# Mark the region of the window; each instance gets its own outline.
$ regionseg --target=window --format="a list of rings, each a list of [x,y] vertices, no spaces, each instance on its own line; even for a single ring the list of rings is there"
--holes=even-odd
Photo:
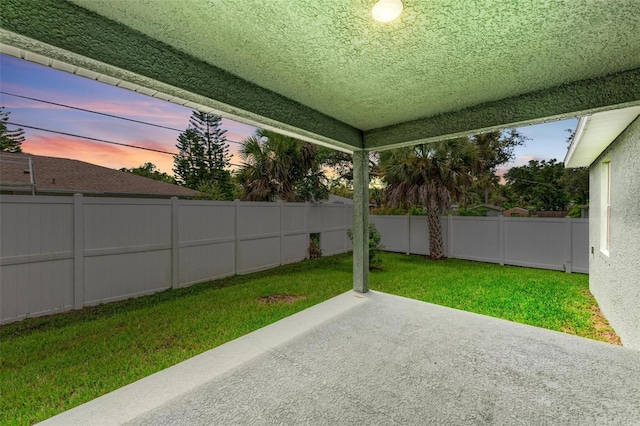
[[[605,255],[609,256],[610,245],[611,241],[611,161],[606,161],[602,163],[601,186],[601,208],[600,206],[601,214],[601,236],[600,240],[601,250]]]

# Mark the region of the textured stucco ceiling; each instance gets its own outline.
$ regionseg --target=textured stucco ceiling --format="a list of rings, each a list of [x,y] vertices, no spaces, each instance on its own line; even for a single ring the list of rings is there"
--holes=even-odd
[[[517,123],[539,122],[546,117],[558,118],[592,109],[640,103],[640,2],[636,0],[405,0],[405,10],[397,20],[385,25],[371,19],[370,10],[376,0],[70,0],[81,8],[49,0],[0,0],[10,11],[0,22],[7,30],[129,70],[269,118],[359,148],[376,148]],[[212,78],[201,84],[204,76]]]
[[[400,19],[384,25],[371,19],[371,6],[375,1],[316,0],[312,1],[271,0],[212,0],[71,0],[78,4],[249,81],[290,98],[362,130],[372,129],[556,86],[562,84],[640,67],[640,2],[619,0],[453,1],[434,0],[420,1],[405,0],[406,7]],[[630,29],[635,29],[635,36],[629,37]]]

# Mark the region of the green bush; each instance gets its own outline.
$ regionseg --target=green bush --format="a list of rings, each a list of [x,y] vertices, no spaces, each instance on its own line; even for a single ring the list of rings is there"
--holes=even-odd
[[[428,214],[425,208],[421,206],[412,206],[408,208],[383,206],[376,208],[372,209],[370,213],[373,215],[402,215],[423,216]]]
[[[489,209],[483,208],[478,208],[474,209],[468,209],[470,210],[463,209],[459,209],[457,213],[461,216],[487,216],[488,210]]]
[[[381,250],[385,247],[381,243],[381,235],[374,224],[370,222],[369,227],[369,249],[368,253],[369,261],[369,269],[382,269],[382,260],[380,254]],[[350,228],[347,232],[349,238],[353,243],[353,232]]]
[[[568,213],[567,215],[573,218],[581,218],[581,208],[578,204],[574,205]]]

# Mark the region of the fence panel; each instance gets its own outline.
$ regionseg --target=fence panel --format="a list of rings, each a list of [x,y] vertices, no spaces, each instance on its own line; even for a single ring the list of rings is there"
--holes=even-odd
[[[410,253],[424,255],[429,255],[429,234],[427,216],[411,216],[409,221],[410,225]]]
[[[504,231],[505,237],[504,248],[505,264],[555,270],[564,270],[565,260],[565,220],[549,218],[504,218]]]
[[[284,203],[282,209],[282,228],[281,263],[284,264],[294,263],[303,260],[307,257],[307,252],[309,244],[309,234],[307,230],[307,205],[303,203]]]
[[[452,240],[451,257],[462,259],[494,263],[500,263],[500,243],[499,238],[500,234],[498,217],[451,217],[452,222],[451,235]]]
[[[279,265],[281,257],[280,250],[280,216],[281,208],[279,203],[238,202],[237,218],[238,222],[237,228],[238,248],[237,252],[236,273],[245,274],[271,268]]]
[[[179,201],[178,212],[179,265],[178,278],[178,286],[186,286],[199,282],[235,274],[235,248],[236,206],[234,202],[188,201]]]
[[[574,219],[572,222],[572,229],[571,254],[573,265],[573,271],[581,273],[589,273],[589,223],[588,219]]]
[[[321,238],[320,240],[322,253],[327,256],[346,252],[347,225],[345,218],[345,212],[346,206],[342,204],[321,204]]]
[[[91,305],[128,298],[160,291],[171,287],[171,200],[112,199],[104,198],[85,198],[84,203],[83,253],[84,257],[84,301],[86,305]]]
[[[322,224],[321,214],[322,214],[322,204],[313,203],[308,205],[308,212],[307,221],[308,231],[311,233],[317,233],[321,232]]]
[[[23,196],[1,196],[0,213],[0,322],[6,323],[30,316],[36,316],[143,295],[235,274],[244,274],[306,259],[310,233],[319,233],[325,255],[341,253],[352,248],[345,231],[352,223],[353,206],[292,203],[225,202],[120,198],[94,198],[77,195],[72,197]]]
[[[409,222],[409,216],[392,216],[372,215],[369,219],[370,223],[374,224],[381,235],[381,243],[386,251],[405,253],[408,253],[409,231],[408,220]]]
[[[0,205],[0,323],[12,319],[20,319],[30,315],[39,315],[67,310],[74,306],[73,231],[73,199],[57,197],[24,197],[3,195]]]
[[[589,256],[588,251],[588,219],[552,218],[463,217],[441,217],[441,224],[445,249],[449,257],[486,262],[574,272],[588,273]],[[372,215],[369,221],[375,224],[382,237],[382,242],[385,246],[384,250],[404,253],[408,252],[414,254],[429,255],[429,238],[427,217],[423,216],[382,216]]]

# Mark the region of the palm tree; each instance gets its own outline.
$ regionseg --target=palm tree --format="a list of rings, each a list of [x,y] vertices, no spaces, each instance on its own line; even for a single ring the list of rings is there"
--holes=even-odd
[[[413,205],[423,205],[427,210],[430,258],[437,260],[445,258],[443,241],[439,215],[445,213],[450,207],[452,198],[459,198],[472,184],[474,175],[482,166],[476,147],[467,137],[440,142],[420,145],[381,152],[380,161],[386,188],[386,197],[390,205],[406,207]]]
[[[267,130],[259,129],[255,135],[245,140],[239,154],[244,163],[237,174],[237,179],[244,186],[245,192],[244,199],[251,201],[272,201],[279,199],[287,202],[302,201],[314,201],[328,197],[328,190],[325,184],[326,179],[317,155],[319,150],[315,145],[305,142]]]

